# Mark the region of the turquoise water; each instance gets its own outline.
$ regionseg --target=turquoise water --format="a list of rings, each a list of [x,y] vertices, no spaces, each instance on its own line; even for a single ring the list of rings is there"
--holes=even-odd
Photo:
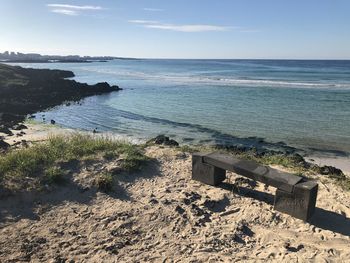
[[[125,90],[106,95],[87,98],[81,105],[61,106],[45,112],[46,120],[55,119],[57,123],[66,127],[92,130],[97,127],[101,131],[110,131],[137,140],[144,140],[162,133],[172,136],[179,142],[278,146],[286,144],[309,152],[342,154],[347,155],[350,151],[350,61],[298,61],[276,60],[117,60],[105,63],[73,64],[20,64],[21,66],[39,68],[51,68],[71,70],[76,74],[75,80],[92,84],[103,81],[118,85]]]

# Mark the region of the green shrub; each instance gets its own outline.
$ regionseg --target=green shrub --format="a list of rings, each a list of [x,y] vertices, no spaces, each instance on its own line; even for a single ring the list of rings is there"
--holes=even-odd
[[[184,145],[182,146],[180,146],[179,149],[180,151],[186,153],[186,152],[189,153],[194,153],[198,151],[198,148],[194,147],[195,146]]]
[[[150,159],[144,155],[142,153],[139,149],[130,145],[123,149],[123,155],[124,157],[121,164],[121,168],[129,172],[139,170],[141,169],[143,164]]]
[[[104,153],[103,156],[104,159],[109,160],[115,159],[118,155],[116,152],[112,151],[108,151]]]
[[[113,187],[113,177],[112,175],[108,173],[103,173],[105,174],[98,175],[95,180],[95,184],[99,190],[106,192],[111,191]]]
[[[57,167],[50,167],[46,169],[44,173],[44,182],[50,184],[58,184],[63,182],[64,180],[65,173],[61,168]]]

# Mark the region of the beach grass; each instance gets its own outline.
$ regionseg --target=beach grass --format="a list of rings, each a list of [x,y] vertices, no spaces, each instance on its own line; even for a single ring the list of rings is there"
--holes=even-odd
[[[95,184],[99,190],[106,192],[111,191],[113,187],[113,175],[110,173],[103,173],[99,175],[98,175],[96,179],[95,180]]]
[[[60,168],[59,163],[69,162],[73,160],[83,160],[89,158],[100,160],[118,158],[120,159],[120,165],[122,169],[128,172],[140,169],[148,159],[143,153],[142,147],[131,144],[127,142],[113,140],[106,137],[102,137],[78,133],[74,133],[66,136],[61,135],[49,137],[47,141],[35,144],[30,147],[12,150],[0,157],[0,184],[6,184],[6,181],[14,181],[18,182],[22,179],[32,179],[43,184],[55,184],[64,181],[66,173]],[[18,184],[16,188],[21,188]],[[106,180],[106,177],[101,178]]]

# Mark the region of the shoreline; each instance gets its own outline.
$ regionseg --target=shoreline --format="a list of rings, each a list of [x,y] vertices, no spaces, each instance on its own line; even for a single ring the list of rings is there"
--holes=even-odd
[[[18,130],[11,130],[14,135],[10,136],[4,133],[0,133],[0,138],[3,137],[3,140],[12,146],[18,144],[20,144],[23,140],[27,143],[44,141],[50,136],[61,135],[79,132],[77,133],[95,134],[91,131],[87,131],[62,127],[58,125],[47,124],[38,122],[28,122],[28,121],[23,124],[29,128],[22,131]],[[313,155],[307,155],[303,158],[308,162],[320,166],[332,166],[342,170],[346,175],[350,175],[350,162],[349,158],[345,157],[333,157]],[[109,132],[99,132],[94,135],[98,136],[110,138],[114,140],[119,140],[128,142],[139,145],[147,142],[147,140],[139,140],[133,139],[127,136],[115,133]],[[188,146],[191,144],[182,143],[181,146]],[[205,144],[195,145],[198,146],[209,146]],[[25,134],[20,134],[24,131]]]

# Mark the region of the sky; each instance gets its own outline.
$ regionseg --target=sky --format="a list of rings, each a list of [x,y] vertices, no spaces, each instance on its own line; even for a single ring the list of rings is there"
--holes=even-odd
[[[344,0],[104,0],[0,0],[0,53],[7,50],[27,53],[31,52],[54,55],[107,55],[125,57],[150,58],[212,58],[233,59],[237,58],[250,59],[350,59],[350,0]]]

